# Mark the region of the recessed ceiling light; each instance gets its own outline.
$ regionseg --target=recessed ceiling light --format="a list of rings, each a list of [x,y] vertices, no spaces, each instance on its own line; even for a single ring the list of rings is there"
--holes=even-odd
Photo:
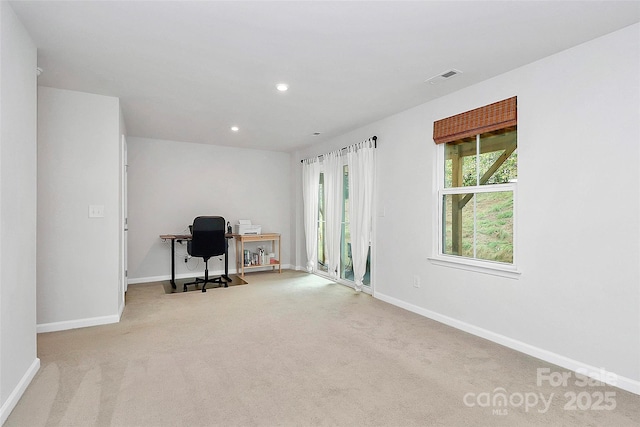
[[[239,127],[235,126],[232,126],[231,129],[233,132],[237,132],[239,131]]]
[[[288,90],[288,85],[284,83],[280,83],[276,85],[277,90],[283,92]]]

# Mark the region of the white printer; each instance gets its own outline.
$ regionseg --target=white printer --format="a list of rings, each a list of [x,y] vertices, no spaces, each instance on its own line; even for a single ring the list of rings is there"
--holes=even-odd
[[[250,220],[238,220],[238,224],[235,225],[235,233],[240,235],[255,234],[261,234],[261,225],[253,225]]]

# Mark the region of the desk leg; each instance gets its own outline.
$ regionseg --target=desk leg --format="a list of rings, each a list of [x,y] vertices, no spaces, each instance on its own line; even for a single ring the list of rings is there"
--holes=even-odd
[[[244,266],[245,262],[244,261],[244,240],[241,239],[241,254],[242,258],[241,265],[241,276],[243,280],[244,278]]]
[[[236,262],[236,274],[238,274],[240,273],[239,252],[239,247],[240,249],[239,241],[236,239],[234,243],[235,243]]]
[[[176,289],[175,276],[175,239],[171,239],[171,278],[170,282],[172,287],[172,289]]]
[[[272,241],[272,251],[275,255],[275,249],[276,241],[274,238]],[[276,266],[274,265],[270,266],[272,267],[272,272],[275,272]]]
[[[225,259],[224,263],[225,267],[225,272],[223,276],[223,278],[229,282],[233,281],[232,280],[228,275],[228,248],[229,242],[227,239],[225,249]]]

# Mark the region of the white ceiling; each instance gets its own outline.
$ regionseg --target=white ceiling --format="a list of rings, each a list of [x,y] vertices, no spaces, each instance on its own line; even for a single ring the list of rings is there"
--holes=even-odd
[[[45,70],[39,78],[40,85],[120,97],[129,136],[282,151],[291,151],[330,138],[640,21],[640,2],[588,1],[515,1],[501,2],[415,1],[291,2],[151,1],[11,1],[11,5],[38,47],[38,65]],[[437,85],[426,84],[424,80],[455,67],[464,73]],[[279,93],[274,86],[281,81],[290,84],[289,92]],[[233,124],[241,129],[236,133],[229,131]]]

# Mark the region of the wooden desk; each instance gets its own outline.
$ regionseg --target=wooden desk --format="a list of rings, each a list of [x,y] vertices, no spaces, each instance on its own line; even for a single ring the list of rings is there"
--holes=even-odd
[[[163,234],[158,237],[164,240],[171,240],[171,277],[170,281],[172,289],[176,289],[175,278],[175,241],[186,241],[191,240],[192,236],[189,234]],[[222,277],[230,282],[233,280],[228,277],[228,244],[225,248],[225,273]],[[226,233],[225,236],[228,239],[232,238],[233,235]]]
[[[242,279],[244,279],[245,269],[259,268],[264,267],[271,267],[274,272],[277,266],[278,272],[281,273],[281,238],[279,233],[265,233],[263,234],[246,234],[242,235],[238,234],[232,234],[232,237],[236,239],[236,269],[237,273],[240,273]],[[277,259],[277,263],[253,265],[245,266],[244,261],[244,242],[267,242],[271,241],[272,247],[272,252],[275,253],[275,249],[276,241],[278,246]]]

